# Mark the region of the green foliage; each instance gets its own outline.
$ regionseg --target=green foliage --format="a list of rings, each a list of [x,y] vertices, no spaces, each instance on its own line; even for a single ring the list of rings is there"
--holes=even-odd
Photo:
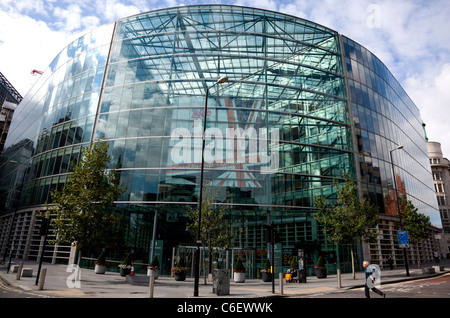
[[[159,263],[157,256],[155,255],[152,260],[150,264],[150,269],[154,269],[155,270],[159,269],[160,264]]]
[[[426,239],[430,236],[430,227],[431,225],[429,217],[421,213],[419,213],[417,208],[413,205],[411,201],[407,200],[406,196],[399,197],[399,207],[400,209],[399,213],[402,220],[403,230],[407,231],[408,235],[409,242],[416,246],[416,255],[417,265],[420,269],[419,242]]]
[[[184,259],[185,258],[180,258],[177,264],[177,265],[182,267],[186,266]]]
[[[171,272],[174,274],[186,274],[188,273],[188,269],[186,266],[183,258],[180,258],[180,259],[177,264],[173,267],[172,266]]]
[[[271,272],[271,264],[269,259],[266,259],[266,261],[264,267],[261,271],[262,272]]]
[[[246,269],[243,264],[240,257],[239,256],[235,264],[234,268],[234,272],[245,272],[246,270]]]
[[[70,243],[76,241],[79,250],[95,246],[102,246],[106,244],[108,235],[119,220],[119,216],[115,215],[111,210],[113,203],[125,190],[119,182],[119,177],[114,170],[108,171],[107,163],[109,159],[107,153],[109,144],[105,141],[99,141],[83,149],[82,158],[74,168],[63,188],[51,192],[52,204],[46,204],[48,212],[54,215],[52,223],[58,235],[54,243]]]
[[[106,253],[102,252],[101,253],[97,259],[98,260],[94,263],[97,265],[106,265],[106,259],[105,254]]]
[[[119,266],[121,268],[131,268],[132,263],[131,259],[131,255],[129,252]]]
[[[399,201],[400,211],[400,217],[401,215],[404,230],[408,232],[408,238],[411,243],[415,244],[419,242],[428,238],[430,234],[429,228],[431,225],[430,221],[430,217],[418,212],[418,209],[413,205],[411,201],[407,200],[406,197],[401,197]]]
[[[291,261],[290,266],[294,267],[294,269],[298,269],[299,268],[298,266],[298,262],[296,257],[294,256]]]
[[[371,205],[368,199],[359,200],[358,189],[354,181],[350,179],[346,176],[344,184],[341,187],[336,179],[334,182],[337,194],[337,205],[329,206],[323,196],[317,197],[316,200],[317,213],[314,214],[316,220],[324,226],[323,230],[327,234],[327,238],[336,245],[345,244],[353,244],[359,242],[363,239],[367,241],[373,240],[377,234],[375,228],[378,222],[378,207]]]
[[[203,195],[201,217],[200,238],[197,238],[198,232],[198,207],[187,207],[187,213],[191,222],[188,224],[188,228],[192,236],[196,239],[201,241],[208,246],[211,252],[213,247],[226,248],[230,248],[233,236],[229,230],[229,225],[224,219],[225,207],[223,206],[214,207],[213,203],[218,194],[218,190],[213,196],[211,193],[210,188],[207,186],[203,188]]]
[[[356,183],[345,174],[345,181],[341,186],[338,180],[334,180],[337,196],[337,203],[333,205],[328,205],[324,197],[320,196],[315,199],[317,211],[314,215],[315,219],[323,225],[323,231],[326,233],[328,240],[337,245],[346,244],[350,244],[352,263],[353,280],[355,277],[354,259],[353,250],[353,245],[363,240],[369,242],[374,240],[377,236],[376,227],[378,223],[378,207],[372,205],[367,198],[360,200]]]
[[[316,268],[325,268],[325,262],[323,256],[319,256],[317,263],[315,267]]]

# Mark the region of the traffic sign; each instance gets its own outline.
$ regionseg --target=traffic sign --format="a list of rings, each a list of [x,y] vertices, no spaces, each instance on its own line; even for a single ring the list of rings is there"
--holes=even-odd
[[[400,248],[405,248],[409,247],[409,242],[408,235],[407,231],[397,231],[398,241]]]

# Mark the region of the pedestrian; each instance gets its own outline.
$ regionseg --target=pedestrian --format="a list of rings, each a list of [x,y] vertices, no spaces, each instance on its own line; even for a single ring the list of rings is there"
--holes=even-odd
[[[436,251],[434,251],[434,258],[436,263],[439,263],[439,253]]]
[[[369,262],[365,261],[364,260],[363,265],[363,266],[365,270],[365,287],[364,285],[365,292],[365,296],[366,298],[370,298],[370,290],[371,290],[379,295],[383,298],[385,298],[385,293],[384,293],[375,287],[375,271],[376,271],[374,267],[369,267]]]
[[[287,282],[291,282],[298,279],[297,276],[297,270],[293,267],[295,266],[291,266],[291,267],[287,272],[288,275],[290,275],[286,277],[289,278],[285,281]]]
[[[391,256],[389,256],[387,260],[387,263],[389,264],[391,271],[393,268],[393,260]]]

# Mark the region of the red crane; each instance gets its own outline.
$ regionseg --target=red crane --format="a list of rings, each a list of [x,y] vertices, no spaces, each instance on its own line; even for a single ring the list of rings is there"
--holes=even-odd
[[[42,75],[43,73],[44,72],[34,69],[31,71],[31,74],[36,75],[37,74]]]

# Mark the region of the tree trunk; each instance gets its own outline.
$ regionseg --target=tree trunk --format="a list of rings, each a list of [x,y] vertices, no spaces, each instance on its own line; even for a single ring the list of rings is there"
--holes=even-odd
[[[209,249],[209,256],[208,269],[208,273],[211,274],[212,272],[212,248],[210,244]]]
[[[352,272],[352,277],[355,281],[356,277],[354,262],[354,259],[353,246],[351,243],[350,248],[351,256]]]
[[[206,270],[206,265],[205,254],[205,250],[204,248],[203,255],[203,261],[204,277],[204,285],[207,285],[207,278],[208,274]]]
[[[414,244],[416,245],[416,253],[417,265],[419,269],[420,267],[420,261],[419,250],[418,245],[419,243]]]

